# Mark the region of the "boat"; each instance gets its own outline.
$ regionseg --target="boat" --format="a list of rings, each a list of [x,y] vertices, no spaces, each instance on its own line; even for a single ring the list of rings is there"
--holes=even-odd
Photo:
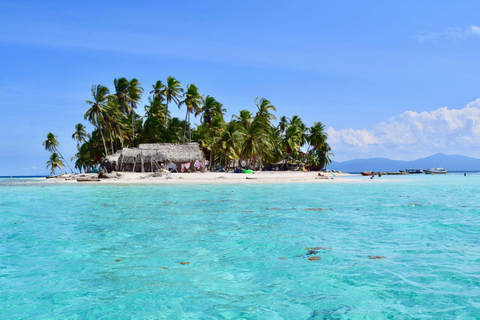
[[[448,173],[445,168],[441,167],[437,167],[439,168],[432,168],[424,170],[423,170],[425,174],[444,174]]]
[[[79,182],[96,182],[101,181],[101,179],[95,178],[76,178],[76,181]]]
[[[409,174],[419,174],[424,173],[422,169],[406,169],[405,172]]]
[[[373,176],[375,173],[371,171],[364,171],[366,172],[361,172],[361,175],[364,176]]]

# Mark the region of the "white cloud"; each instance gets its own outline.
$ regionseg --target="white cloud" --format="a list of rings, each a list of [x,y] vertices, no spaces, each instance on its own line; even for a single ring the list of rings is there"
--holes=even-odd
[[[452,40],[463,39],[480,36],[480,27],[476,25],[472,25],[468,27],[449,27],[442,31],[438,32],[424,31],[419,34],[421,35],[415,36],[417,40],[422,43],[428,41],[436,41],[440,39],[448,39]]]
[[[472,25],[470,29],[470,30],[473,34],[478,35],[480,36],[480,27],[475,25]]]
[[[480,99],[477,100],[469,103],[463,109],[450,109],[446,106],[430,112],[420,112],[408,111],[375,125],[372,130],[361,129],[363,130],[346,129],[336,130],[331,127],[327,129],[329,136],[329,141],[336,156],[336,160],[342,160],[354,158],[385,157],[404,160],[418,158],[440,152],[451,154],[461,154],[480,158]]]

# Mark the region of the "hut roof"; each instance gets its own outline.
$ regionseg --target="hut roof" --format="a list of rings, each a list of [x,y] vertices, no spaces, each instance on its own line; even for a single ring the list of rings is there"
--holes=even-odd
[[[120,157],[122,154],[122,150],[117,151],[116,153],[106,156],[104,160],[106,160],[112,162],[118,163],[118,161]]]
[[[163,143],[161,144],[140,144],[138,148],[142,153],[142,156],[153,156],[158,157],[158,161],[168,161],[178,163],[184,163],[197,160],[204,160],[204,155],[200,148],[199,144],[197,143],[174,144],[170,143]]]
[[[120,151],[122,155],[123,159],[123,162],[129,163],[133,163],[134,162],[136,158],[140,156],[140,153],[138,148],[125,148]]]
[[[142,173],[144,169],[144,164],[150,165],[150,167],[153,171],[153,163],[159,164],[158,162],[186,163],[198,160],[203,161],[206,159],[198,143],[174,144],[165,144],[142,144],[137,148],[125,148],[105,157],[102,162],[102,166],[109,172],[113,170],[125,170],[125,165],[129,166],[130,170],[135,170],[142,167]]]
[[[175,163],[184,163],[198,160],[202,161],[205,159],[198,143],[174,144],[165,143],[161,144],[142,144],[137,148],[125,148],[116,152],[116,153],[105,157],[104,161],[106,161],[119,164],[119,161],[122,156],[122,162],[129,163],[140,162],[142,157],[144,162],[149,162],[152,160],[162,162],[168,161]]]

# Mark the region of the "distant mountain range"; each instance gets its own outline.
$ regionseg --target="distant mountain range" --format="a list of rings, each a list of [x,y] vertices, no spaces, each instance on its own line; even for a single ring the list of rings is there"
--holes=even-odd
[[[355,159],[342,162],[337,162],[333,161],[329,168],[330,169],[346,172],[381,171],[396,171],[408,169],[426,169],[434,167],[445,167],[447,171],[480,171],[480,159],[468,157],[460,155],[446,155],[442,153],[439,153],[428,157],[410,161],[406,161],[394,160],[383,158]]]

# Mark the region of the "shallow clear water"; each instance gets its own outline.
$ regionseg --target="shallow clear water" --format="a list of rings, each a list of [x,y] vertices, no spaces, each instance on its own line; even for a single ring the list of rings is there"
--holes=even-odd
[[[323,319],[452,318],[471,319],[480,318],[480,175],[423,176],[383,177],[384,183],[314,184],[157,186],[53,185],[26,179],[0,179],[0,318],[117,319],[121,318],[218,319]],[[310,261],[305,247],[325,247],[316,254],[322,260]],[[367,256],[380,256],[384,259],[371,259]]]

